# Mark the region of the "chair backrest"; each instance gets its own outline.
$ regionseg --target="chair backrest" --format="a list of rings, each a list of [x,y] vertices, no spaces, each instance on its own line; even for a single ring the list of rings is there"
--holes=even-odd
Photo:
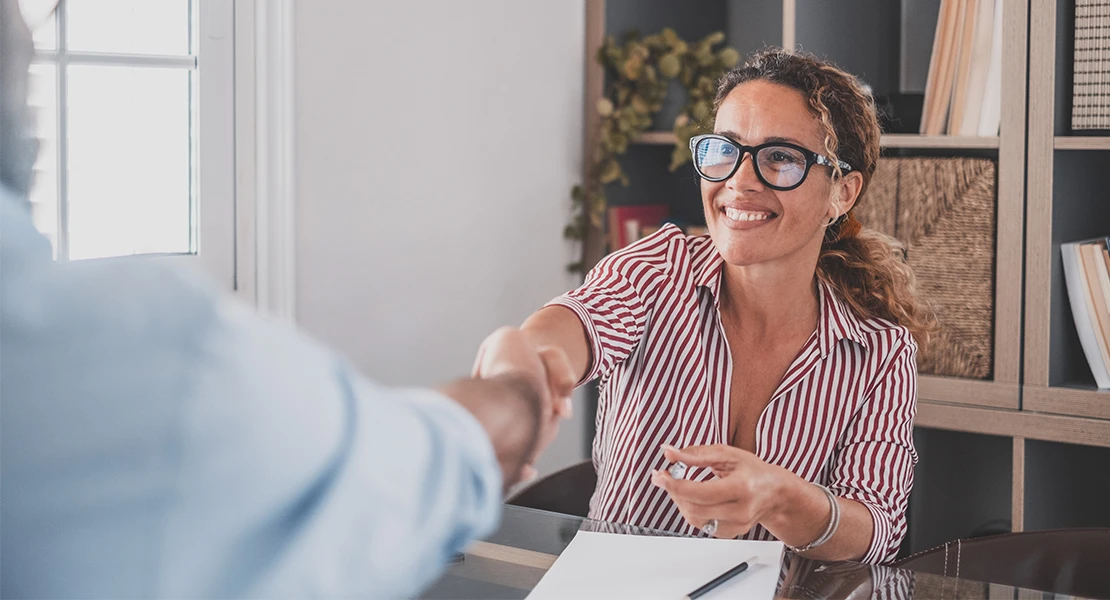
[[[1013,533],[949,542],[936,548],[912,555],[898,562],[894,566],[906,569],[1056,593],[1096,598],[1110,598],[1110,528],[1066,529]]]
[[[596,487],[597,477],[592,462],[587,460],[550,474],[535,481],[509,498],[506,503],[512,505],[538,509],[584,517],[588,516],[590,500]]]

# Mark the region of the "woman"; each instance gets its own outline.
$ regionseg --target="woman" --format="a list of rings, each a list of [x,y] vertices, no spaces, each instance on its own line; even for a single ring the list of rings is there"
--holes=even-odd
[[[931,316],[915,297],[913,277],[895,241],[860,226],[850,211],[864,197],[879,156],[880,131],[872,99],[853,76],[811,56],[769,48],[722,78],[715,103],[714,133],[691,140],[709,236],[687,237],[672,225],[602,260],[579,288],[553,301],[521,326],[538,348],[562,353],[581,383],[601,376],[594,458],[599,483],[591,502],[591,518],[726,538],[778,539],[812,559],[884,562],[893,559],[905,532],[905,510],[917,457],[911,440],[916,398],[916,338],[923,342],[934,325]],[[666,469],[681,462],[690,470]]]

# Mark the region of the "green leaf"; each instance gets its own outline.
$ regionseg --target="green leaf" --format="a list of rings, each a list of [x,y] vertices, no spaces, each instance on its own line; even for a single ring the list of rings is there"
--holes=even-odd
[[[699,101],[694,106],[692,110],[692,115],[695,121],[701,121],[708,117],[710,112],[710,107],[708,103],[704,101]]]
[[[726,68],[733,68],[739,61],[740,56],[739,52],[732,48],[725,48],[719,52],[718,57],[722,65]]]
[[[670,53],[660,58],[659,63],[659,68],[660,72],[664,77],[673,78],[679,74],[681,69],[681,62],[678,55],[674,53]]]
[[[615,181],[622,176],[622,171],[619,164],[614,160],[609,160],[603,167],[599,175],[599,181],[603,184],[607,184]]]
[[[626,60],[623,66],[622,74],[628,79],[634,81],[640,78],[644,64],[643,59],[633,56]]]
[[[600,98],[597,102],[597,111],[600,116],[605,117],[612,115],[614,108],[613,102],[607,98]]]

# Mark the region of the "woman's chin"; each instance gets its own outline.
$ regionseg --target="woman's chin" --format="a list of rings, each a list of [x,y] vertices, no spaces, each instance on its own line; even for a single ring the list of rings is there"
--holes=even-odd
[[[733,266],[747,266],[760,263],[766,260],[766,257],[752,248],[735,245],[731,246],[725,247],[718,246],[718,251],[726,263]]]

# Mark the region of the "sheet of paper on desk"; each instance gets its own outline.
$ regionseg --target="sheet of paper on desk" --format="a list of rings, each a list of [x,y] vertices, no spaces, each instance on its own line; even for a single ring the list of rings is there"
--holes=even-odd
[[[771,542],[629,535],[580,531],[527,598],[534,600],[577,598],[619,599],[624,598],[677,600],[752,556],[758,557],[755,565],[705,596],[705,600],[717,598],[774,598],[784,547],[781,542]]]

